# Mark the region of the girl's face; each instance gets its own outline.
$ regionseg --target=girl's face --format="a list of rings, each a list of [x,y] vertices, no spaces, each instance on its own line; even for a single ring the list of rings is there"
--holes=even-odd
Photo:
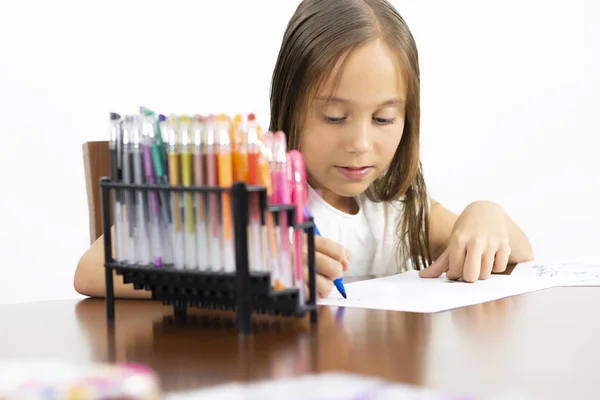
[[[303,131],[300,138],[300,146],[306,162],[309,182],[314,188],[322,191],[323,198],[331,205],[345,212],[351,212],[357,206],[347,198],[362,194],[389,165],[398,147],[403,133],[406,95],[406,85],[398,68],[396,60],[385,45],[378,40],[355,50],[346,60],[336,91],[329,97],[333,83],[330,79],[311,101]]]

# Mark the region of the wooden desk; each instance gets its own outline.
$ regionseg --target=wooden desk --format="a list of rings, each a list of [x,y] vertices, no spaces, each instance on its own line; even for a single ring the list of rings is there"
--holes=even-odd
[[[188,325],[175,326],[171,317],[172,309],[150,301],[119,300],[116,305],[116,329],[111,334],[107,329],[103,299],[71,300],[0,306],[0,358],[31,357],[58,357],[73,361],[134,361],[148,364],[160,374],[165,391],[206,386],[239,380],[248,381],[328,371],[348,371],[451,391],[463,391],[478,395],[502,394],[516,398],[539,399],[580,399],[597,398],[597,366],[600,359],[600,319],[598,313],[600,290],[596,288],[556,288],[437,314],[418,314],[375,310],[320,308],[318,328],[311,331],[308,322],[269,322],[264,318],[256,323],[257,333],[249,337],[237,337],[230,314],[211,312],[190,312]]]

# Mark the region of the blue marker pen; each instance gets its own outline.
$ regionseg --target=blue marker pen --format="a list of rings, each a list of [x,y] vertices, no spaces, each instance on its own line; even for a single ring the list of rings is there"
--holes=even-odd
[[[340,294],[346,299],[347,297],[345,289],[343,284],[343,280],[341,276],[340,278],[338,278],[333,281],[335,286]],[[314,232],[315,236],[321,236],[321,235],[316,225],[313,220]],[[304,207],[304,211],[305,217],[310,217],[310,213],[306,205]]]

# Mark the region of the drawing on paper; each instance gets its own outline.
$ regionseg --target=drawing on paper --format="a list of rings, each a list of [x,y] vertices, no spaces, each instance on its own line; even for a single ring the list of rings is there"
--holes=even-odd
[[[446,283],[453,283],[462,282],[462,280],[451,280],[447,278],[444,278],[444,280],[442,280]]]
[[[534,271],[536,276],[548,278],[554,278],[573,279],[580,283],[589,282],[600,281],[600,265],[572,264],[547,264],[543,265],[533,265],[529,267]]]

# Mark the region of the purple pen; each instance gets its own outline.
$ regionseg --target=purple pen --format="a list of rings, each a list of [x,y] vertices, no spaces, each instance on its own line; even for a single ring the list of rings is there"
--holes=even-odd
[[[150,252],[154,261],[154,266],[158,267],[162,266],[161,236],[160,233],[160,217],[158,195],[157,191],[147,191],[147,196],[149,200],[148,221],[150,230],[151,246]],[[143,163],[145,182],[148,185],[154,185],[156,182],[154,169],[152,159],[151,146],[155,144],[155,122],[153,117],[149,116],[142,116],[142,141]]]

